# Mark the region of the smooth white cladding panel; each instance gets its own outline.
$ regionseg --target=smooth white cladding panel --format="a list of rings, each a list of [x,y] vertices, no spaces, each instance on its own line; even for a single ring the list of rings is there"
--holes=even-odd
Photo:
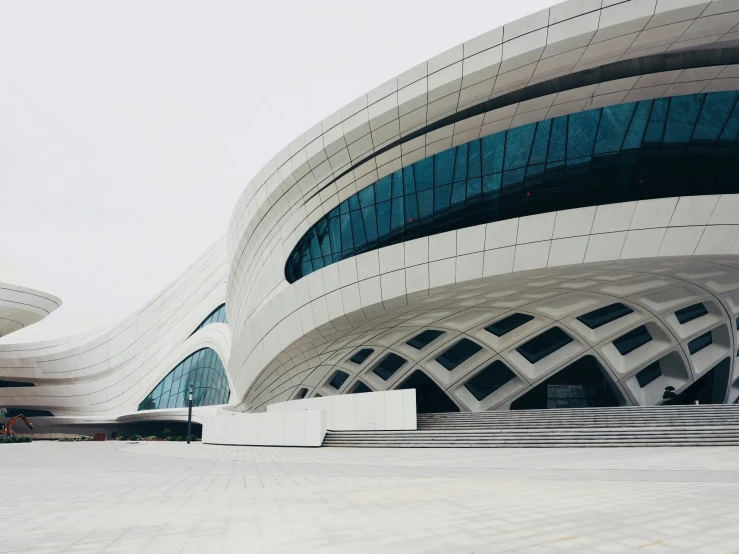
[[[417,429],[416,418],[416,395],[414,390],[387,391],[303,399],[271,404],[267,406],[267,413],[289,413],[297,411],[306,411],[319,410],[326,413],[326,429],[331,430],[413,430]]]
[[[562,270],[566,279],[576,279],[578,264],[594,262],[638,263],[638,259],[681,256],[679,264],[686,263],[684,258],[709,249],[712,254],[730,255],[734,252],[739,231],[739,219],[718,207],[735,205],[735,195],[724,195],[650,200],[556,212],[452,231],[377,250],[379,281],[374,269],[362,279],[356,268],[360,263],[352,259],[339,263],[349,268],[340,291],[349,299],[355,294],[356,300],[333,306],[332,316],[319,327],[304,327],[292,337],[301,347],[302,369],[295,375],[303,375],[315,363],[338,363],[325,350],[325,340],[334,333],[358,329],[373,318],[394,309],[404,310],[404,320],[412,325],[413,309],[409,307],[424,297],[442,293],[464,283],[466,294],[473,295],[480,278],[509,275],[515,287],[519,275],[526,276],[537,271],[555,271],[557,267],[570,266]],[[492,295],[487,306],[497,309],[515,309],[539,297],[532,293],[522,297],[518,288],[509,294]],[[247,393],[242,406],[258,408],[262,384],[267,381],[263,376],[254,381],[257,371],[246,386]],[[342,367],[349,377],[340,392],[344,392],[359,381],[378,384],[374,377],[362,378],[362,369],[349,364]],[[277,362],[278,367],[283,365],[284,348],[289,344],[263,351],[262,363]],[[285,400],[295,391],[299,381],[285,381],[274,399]],[[447,310],[459,310],[471,306],[464,297],[450,296],[445,305]],[[598,282],[585,278],[567,285],[575,288],[596,286]],[[547,285],[562,281],[562,274],[552,282],[542,280]],[[339,357],[348,358],[352,352],[345,349]],[[259,327],[250,327],[259,341]],[[328,368],[323,371],[327,379],[332,375]],[[684,225],[702,220],[703,225]],[[606,279],[610,269],[599,279]],[[317,272],[330,271],[330,266]],[[722,222],[711,226],[710,221]],[[384,267],[380,260],[388,260]]]
[[[41,289],[27,277],[16,270],[0,262],[0,337],[4,336],[39,322],[58,308],[62,303],[61,299]]]
[[[653,405],[659,403],[665,386],[674,386],[680,393],[712,369],[734,384],[739,376],[733,369],[735,317],[739,316],[739,261],[726,255],[707,258],[634,259],[562,268],[557,267],[446,286],[408,300],[407,305],[390,307],[343,325],[322,328],[320,349],[304,339],[282,351],[267,377],[249,391],[247,399],[254,409],[286,410],[330,407],[328,429],[381,429],[379,413],[378,393],[409,393],[391,390],[418,371],[422,371],[460,408],[470,410],[508,409],[515,400],[585,356],[598,365],[620,405]],[[532,364],[523,359],[518,348],[533,338],[556,327],[563,330],[573,341]],[[481,348],[451,371],[439,365],[438,358],[462,339],[476,343]],[[467,386],[491,367],[500,372],[502,363],[510,377],[480,400],[471,395],[482,391]],[[615,340],[643,326],[649,331],[649,340],[629,352],[616,349]],[[514,314],[524,314],[530,319],[497,337],[488,327]],[[386,379],[373,371],[389,354],[406,360]],[[604,316],[593,313],[611,307],[618,302],[624,311],[606,322],[591,324]],[[691,347],[692,341],[710,331],[712,342],[698,352]],[[347,376],[338,389],[330,390],[324,385],[340,371]],[[375,393],[349,394],[360,383],[370,384]],[[429,331],[436,335],[412,347],[410,341]],[[649,370],[650,380],[640,373],[655,361],[659,363],[660,373]],[[684,309],[698,314],[680,321],[677,314]],[[302,399],[269,405],[276,398],[288,400],[299,392]],[[727,374],[719,367],[727,358],[732,374]],[[695,307],[702,302],[705,313]],[[355,357],[366,349],[372,352]]]
[[[231,334],[227,323],[212,323],[199,329],[199,325],[217,308],[224,303],[226,285],[225,240],[220,240],[179,277],[136,313],[126,318],[78,331],[65,328],[38,340],[24,340],[19,332],[17,342],[12,335],[0,341],[0,379],[36,381],[36,387],[0,389],[0,403],[8,407],[18,406],[49,410],[56,416],[82,416],[114,421],[117,416],[137,413],[138,405],[175,366],[194,352],[206,348],[213,349],[227,368],[231,351]],[[234,389],[233,380],[227,375],[232,394]],[[149,417],[156,417],[157,411],[147,412]]]
[[[326,431],[326,411],[313,409],[280,412],[256,413],[237,413],[218,410],[214,417],[204,419],[202,441],[207,444],[263,446],[318,447],[322,444]]]

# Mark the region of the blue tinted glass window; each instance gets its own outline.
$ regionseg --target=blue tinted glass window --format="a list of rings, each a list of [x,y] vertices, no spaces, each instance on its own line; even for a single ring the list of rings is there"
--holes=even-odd
[[[551,128],[551,120],[546,120],[537,124],[537,128],[528,165],[542,164],[546,162],[547,153]]]
[[[481,187],[482,182],[480,178],[476,178],[468,180],[467,189],[467,197],[469,198],[478,195],[482,192]]]
[[[414,194],[410,195],[407,195],[404,200],[405,213],[404,216],[407,222],[413,222],[418,221],[419,217],[417,198],[418,197]]]
[[[604,108],[601,117],[594,152],[597,154],[616,152],[620,150],[633,115],[637,105],[632,103],[608,107]]]
[[[670,100],[667,98],[662,98],[655,100],[652,108],[644,137],[644,143],[651,143],[660,142],[663,137],[664,129]]]
[[[193,406],[200,406],[225,404],[229,401],[230,390],[223,365],[218,355],[210,348],[198,350],[189,356],[169,372],[165,377],[139,405],[138,410],[148,410],[187,407],[187,401],[186,392],[190,384],[194,385],[193,398]]]
[[[404,200],[402,197],[393,199],[390,206],[391,212],[390,227],[391,233],[397,232],[403,228],[404,216]]]
[[[389,200],[391,197],[391,190],[392,176],[388,175],[379,181],[375,184],[376,194],[376,200],[378,203]]]
[[[549,355],[570,343],[573,339],[558,327],[553,327],[535,337],[516,349],[529,363],[534,364]]]
[[[395,171],[392,175],[392,183],[391,198],[400,198],[404,193],[406,194],[414,192],[414,174],[412,166],[402,170]]]
[[[712,344],[712,335],[710,331],[709,331],[692,340],[688,344],[688,348],[691,355],[693,355],[707,347]]]
[[[364,382],[360,381],[359,380],[352,388],[350,392],[350,394],[354,394],[372,392],[372,391]]]
[[[373,242],[377,240],[378,236],[376,217],[376,211],[373,206],[371,206],[362,210],[362,217],[364,225],[365,234],[368,242]]]
[[[417,195],[419,218],[427,218],[431,216],[433,212],[433,191],[423,191]]]
[[[429,189],[433,187],[433,171],[434,159],[433,157],[429,157],[413,164],[415,179],[416,190],[421,191]]]
[[[434,186],[439,186],[452,183],[453,178],[456,149],[450,149],[434,155],[434,167],[435,171]]]
[[[360,212],[356,211],[352,211],[350,214],[352,222],[352,231],[354,242],[354,246],[359,248],[366,244],[366,238],[363,221]]]
[[[481,144],[483,154],[482,169],[484,175],[488,175],[502,171],[506,140],[505,132],[485,137],[478,142]],[[472,175],[473,166],[470,162],[471,177],[479,176],[479,174]],[[472,162],[472,157],[469,161]]]
[[[464,203],[466,198],[466,194],[467,182],[455,183],[452,189],[451,198],[451,206],[456,205]]]
[[[474,355],[482,349],[478,344],[468,339],[464,338],[462,339],[436,358],[436,361],[448,370],[451,371]]]
[[[565,157],[566,148],[567,126],[567,117],[561,117],[553,120],[547,157],[547,167],[557,167],[563,165]]]
[[[329,386],[337,390],[341,388],[341,387],[348,378],[348,374],[342,371],[337,371],[333,376],[329,382]]]
[[[435,339],[444,334],[443,331],[435,330],[426,330],[418,335],[407,341],[407,344],[418,350],[420,350],[435,340]]]
[[[342,248],[341,244],[341,240],[340,217],[334,217],[329,219],[329,234],[331,247],[333,252],[340,252]]]
[[[390,231],[390,221],[391,205],[389,201],[378,204],[376,210],[377,214],[378,236],[381,237],[385,237],[389,235]]]
[[[365,207],[370,206],[375,204],[374,184],[362,189],[358,194],[361,207]]]
[[[506,140],[505,160],[504,167],[506,170],[520,168],[527,165],[536,126],[535,124],[531,124],[509,131]]]
[[[457,182],[467,179],[467,174],[468,156],[467,156],[469,145],[464,143],[457,148],[455,166],[453,181]]]
[[[527,314],[515,313],[497,321],[486,327],[485,329],[496,336],[501,337],[530,321],[533,320],[533,316]]]
[[[604,325],[631,313],[634,313],[632,309],[620,303],[614,303],[583,315],[577,318],[581,322],[591,329],[596,329]]]
[[[669,109],[665,130],[664,143],[686,143],[690,141],[705,97],[703,94],[694,95],[670,98]]]
[[[680,324],[685,324],[701,317],[708,314],[708,312],[703,303],[698,303],[681,309],[675,312],[676,318]]]
[[[492,175],[486,175],[483,179],[483,191],[487,193],[497,191],[501,188],[501,173],[497,173]]]
[[[445,185],[435,189],[434,194],[434,212],[440,212],[448,208],[450,204],[450,198],[452,190],[451,185]]]
[[[212,323],[227,323],[226,312],[226,308],[225,304],[221,304],[203,320],[193,332],[193,334],[197,331],[208,325]]]
[[[468,178],[472,178],[479,177],[481,174],[482,159],[481,154],[481,141],[477,140],[469,143],[468,156]],[[500,155],[502,161],[502,152]]]
[[[576,113],[569,116],[567,147],[567,158],[570,159],[583,157],[592,155],[597,130],[600,117],[600,110],[590,110],[588,111]]]
[[[352,236],[351,221],[349,214],[342,214],[340,218],[341,240],[342,250],[346,251],[352,249],[354,245]]]
[[[697,194],[734,193],[738,152],[725,147],[726,141],[735,141],[739,133],[739,92],[733,91],[666,98],[590,110],[501,132],[443,151],[386,176],[339,204],[307,231],[289,255],[284,273],[290,283],[324,266],[368,250],[461,227],[549,211],[551,205],[563,209],[648,198]],[[719,148],[684,148],[687,143],[714,144]],[[704,159],[710,171],[701,171]]]
[[[381,378],[386,381],[401,367],[405,364],[406,360],[394,353],[389,353],[374,367],[372,371]]]
[[[638,103],[628,131],[622,147],[624,150],[633,149],[641,147],[652,107],[653,101],[643,101]]]
[[[737,97],[738,93],[734,91],[729,91],[706,95],[705,101],[693,133],[693,140],[698,141],[713,141],[719,138],[721,132],[727,121]]]
[[[484,399],[514,378],[515,374],[502,362],[497,360],[487,366],[464,384],[465,388],[479,401]]]
[[[626,355],[651,341],[652,337],[646,327],[642,325],[614,340],[613,343],[622,356]]]
[[[655,361],[637,373],[636,378],[640,388],[644,388],[652,382],[659,378],[662,374],[660,366],[658,361]]]

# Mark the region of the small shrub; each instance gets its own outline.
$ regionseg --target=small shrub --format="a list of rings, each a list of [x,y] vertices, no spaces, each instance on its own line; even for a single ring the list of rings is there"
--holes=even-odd
[[[164,439],[168,439],[171,435],[171,431],[169,428],[165,428],[162,432],[162,436]]]
[[[180,442],[185,440],[184,439],[182,436],[177,436],[172,440]]]
[[[0,444],[23,443],[28,443],[32,442],[31,436],[10,436],[6,437],[0,437]]]
[[[110,438],[111,436],[111,440],[114,440],[118,439],[119,434],[118,434],[117,430],[113,430],[111,433]]]
[[[139,435],[135,434],[130,437],[129,440],[134,441],[139,441],[143,438]]]

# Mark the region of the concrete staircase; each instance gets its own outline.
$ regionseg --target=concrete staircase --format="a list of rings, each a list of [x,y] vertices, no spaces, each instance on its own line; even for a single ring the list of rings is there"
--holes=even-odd
[[[739,446],[739,405],[675,406],[565,409],[460,413],[418,414],[418,431],[328,431],[322,446],[347,447],[473,447],[484,448],[547,447],[617,447],[658,446]]]

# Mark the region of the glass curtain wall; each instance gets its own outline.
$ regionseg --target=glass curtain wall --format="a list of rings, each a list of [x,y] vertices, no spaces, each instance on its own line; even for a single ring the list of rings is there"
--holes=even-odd
[[[222,304],[212,312],[201,323],[193,332],[193,334],[204,327],[212,323],[228,323],[226,315],[226,308],[225,304]]]
[[[356,193],[324,216],[302,237],[288,258],[285,270],[287,281],[292,282],[325,266],[369,250],[444,231],[510,218],[559,210],[640,199],[739,191],[739,153],[736,146],[739,133],[739,92],[731,91],[656,99],[595,109],[519,127],[451,148],[401,169]]]
[[[230,396],[230,390],[224,367],[220,358],[215,351],[209,348],[205,348],[195,352],[183,360],[171,371],[167,375],[139,405],[138,410],[147,410],[188,407],[187,393],[189,384],[194,384],[193,406],[204,406],[226,404]]]

